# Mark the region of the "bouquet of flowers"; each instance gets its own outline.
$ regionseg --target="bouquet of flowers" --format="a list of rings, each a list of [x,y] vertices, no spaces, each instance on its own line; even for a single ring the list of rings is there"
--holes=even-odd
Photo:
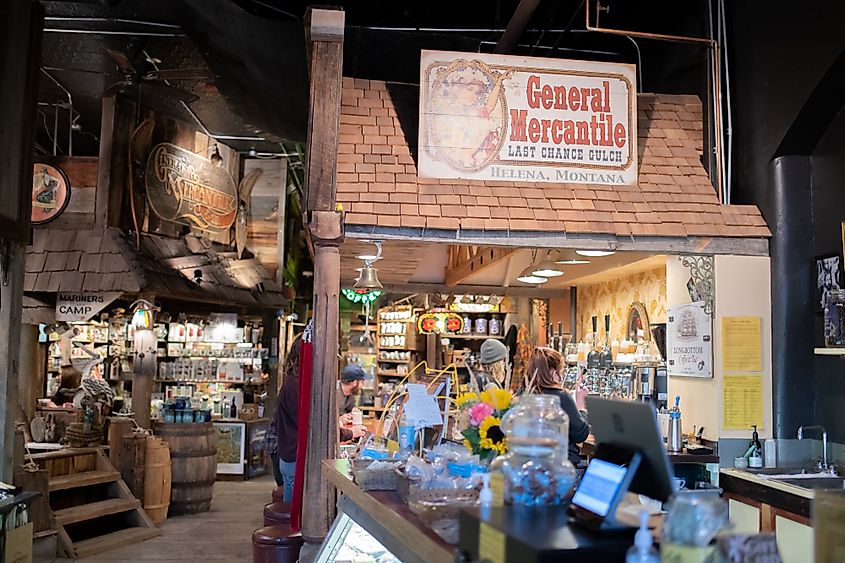
[[[513,399],[513,394],[507,389],[492,389],[479,393],[466,393],[458,397],[457,405],[461,412],[465,427],[461,432],[464,437],[464,446],[474,454],[478,454],[481,461],[490,460],[496,456],[507,452],[507,442],[506,437],[500,427],[501,417],[510,409]]]

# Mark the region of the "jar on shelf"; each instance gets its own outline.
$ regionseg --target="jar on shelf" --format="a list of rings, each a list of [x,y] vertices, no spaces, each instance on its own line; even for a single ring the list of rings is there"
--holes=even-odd
[[[488,334],[488,321],[486,317],[480,316],[475,319],[474,324],[474,333],[479,336]]]
[[[463,334],[471,334],[473,330],[473,319],[467,314],[463,314]]]
[[[501,321],[498,315],[492,315],[489,321],[488,331],[490,336],[498,336],[502,334],[502,330]]]
[[[824,318],[824,338],[826,347],[845,347],[845,290],[839,289],[829,291],[825,301]]]
[[[576,479],[576,472],[567,455],[569,422],[568,417],[561,407],[559,398],[553,395],[529,394],[521,397],[516,405],[503,416],[500,427],[507,437],[508,453],[494,459],[490,466],[490,471],[498,471],[503,474],[505,487],[505,502],[518,505],[560,505],[567,502]]]

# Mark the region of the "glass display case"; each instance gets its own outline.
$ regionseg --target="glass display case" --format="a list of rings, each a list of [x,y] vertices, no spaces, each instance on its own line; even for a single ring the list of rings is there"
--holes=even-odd
[[[316,559],[316,563],[324,563],[362,561],[371,561],[379,563],[402,563],[397,558],[369,533],[346,514],[340,513],[334,523]]]

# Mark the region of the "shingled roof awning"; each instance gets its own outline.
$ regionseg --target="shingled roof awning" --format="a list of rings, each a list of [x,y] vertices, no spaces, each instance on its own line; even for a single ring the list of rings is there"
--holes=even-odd
[[[582,240],[582,235],[600,236],[622,248],[633,240],[652,241],[654,248],[670,249],[680,239],[696,239],[695,248],[701,248],[700,239],[728,238],[757,239],[756,252],[767,253],[767,238],[771,234],[756,205],[721,205],[701,162],[702,144],[701,104],[696,96],[643,94],[638,95],[639,182],[635,185],[601,185],[430,179],[417,177],[416,161],[419,91],[417,86],[344,78],[340,120],[337,185],[337,201],[345,206],[347,234],[360,237],[376,235],[386,238],[423,238],[482,244],[486,238],[531,240],[555,237],[557,244]]]
[[[72,231],[55,229],[34,229],[33,242],[27,249],[24,291],[30,293],[83,292],[120,292],[130,294],[145,292],[176,300],[262,308],[280,307],[283,302],[280,289],[256,258],[239,259],[231,249],[212,247],[197,253],[192,252],[185,241],[154,235],[142,235],[139,251],[118,229]],[[195,270],[201,271],[202,283],[193,283]]]

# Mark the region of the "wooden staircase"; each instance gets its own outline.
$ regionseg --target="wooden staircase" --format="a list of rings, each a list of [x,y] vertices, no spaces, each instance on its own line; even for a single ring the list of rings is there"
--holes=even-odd
[[[47,471],[49,479],[49,503],[52,514],[53,527],[57,534],[57,554],[72,558],[82,558],[124,545],[141,541],[160,535],[160,530],[156,528],[144,511],[139,500],[134,497],[119,473],[99,448],[72,448],[32,456],[33,461]]]

